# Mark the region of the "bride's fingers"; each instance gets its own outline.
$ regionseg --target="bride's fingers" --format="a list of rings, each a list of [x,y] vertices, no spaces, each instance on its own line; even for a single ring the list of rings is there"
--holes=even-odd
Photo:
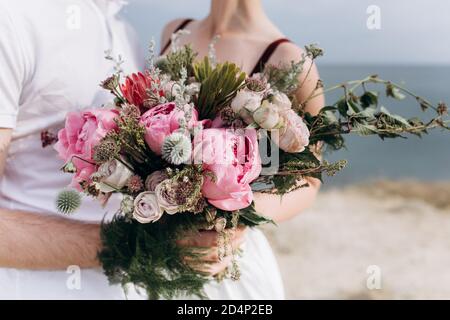
[[[217,232],[213,231],[202,231],[197,234],[194,235],[190,235],[178,241],[177,244],[181,246],[190,247],[213,247],[217,245],[218,240],[218,236]]]
[[[211,247],[215,247],[218,245],[219,235],[216,231],[203,231],[196,234],[187,236],[185,238],[178,241],[178,245],[188,247],[204,247],[206,248]],[[235,230],[231,230],[227,231],[230,235],[231,239],[230,240],[234,242],[236,239],[238,244],[244,237],[246,232],[246,228],[239,228]]]
[[[206,272],[213,276],[218,274],[224,271],[230,265],[232,261],[232,257],[228,257],[226,258],[220,262],[215,264],[208,265],[206,269]]]
[[[208,274],[213,276],[218,274],[224,271],[230,265],[232,261],[232,257],[228,257],[217,263],[209,263],[203,264],[192,262],[187,262],[192,268],[200,272]]]
[[[199,252],[200,256],[195,258],[193,257],[188,257],[190,256],[185,257],[185,261],[191,263],[197,261],[200,263],[207,262],[212,262],[214,263],[220,261],[219,256],[218,249],[217,247],[213,247],[206,250],[199,250]]]
[[[214,246],[207,249],[203,247],[196,247],[199,249],[193,251],[199,254],[198,258],[189,257],[185,257],[185,261],[195,261],[193,260],[212,262],[220,262],[220,255],[219,253],[222,249],[225,257],[231,256],[234,250],[239,249],[244,242],[244,237],[240,237],[235,239],[230,243],[228,243],[226,248],[221,248],[218,246]]]

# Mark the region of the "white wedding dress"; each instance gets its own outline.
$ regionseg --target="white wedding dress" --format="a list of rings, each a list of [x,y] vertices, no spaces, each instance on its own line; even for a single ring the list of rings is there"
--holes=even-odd
[[[13,129],[13,139],[7,156],[5,173],[0,181],[0,208],[45,214],[58,215],[54,203],[58,192],[70,183],[70,175],[60,172],[62,164],[52,147],[42,148],[40,135],[44,129],[54,133],[63,126],[65,114],[69,111],[91,106],[99,106],[111,98],[98,87],[98,83],[112,73],[112,64],[102,58],[105,49],[112,48],[115,55],[119,53],[127,60],[123,67],[126,72],[133,72],[142,67],[132,32],[117,15],[122,4],[121,0],[0,0],[0,102],[0,127]],[[79,272],[75,269],[56,271],[39,271],[0,268],[0,299],[146,299],[145,295],[140,295],[131,287],[126,294],[119,285],[111,286],[101,269],[83,269]],[[206,292],[210,299],[284,299],[283,288],[278,268],[270,247],[262,233],[252,229],[247,235],[243,256],[240,260],[242,279],[237,282],[227,280],[221,283],[207,284]],[[86,197],[80,212],[69,218],[87,221],[100,221],[106,213],[113,214],[118,207],[118,199],[113,199],[106,209]],[[68,9],[73,4],[83,12],[82,25],[66,24]],[[45,237],[46,229],[43,225],[41,237]]]

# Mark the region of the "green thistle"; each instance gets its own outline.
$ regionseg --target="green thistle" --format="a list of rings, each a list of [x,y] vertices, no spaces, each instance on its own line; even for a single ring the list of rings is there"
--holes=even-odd
[[[179,165],[189,160],[191,156],[192,152],[192,148],[190,139],[185,135],[181,133],[173,133],[165,139],[162,148],[162,158],[168,162],[175,165]]]
[[[81,197],[79,193],[77,191],[73,190],[64,190],[59,193],[59,194],[56,201],[56,207],[58,211],[60,213],[68,215],[73,213],[80,207],[81,203]]]

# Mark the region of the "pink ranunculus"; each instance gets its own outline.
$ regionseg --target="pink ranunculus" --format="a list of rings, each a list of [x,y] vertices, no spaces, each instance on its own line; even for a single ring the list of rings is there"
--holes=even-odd
[[[115,120],[118,115],[118,111],[114,110],[100,109],[92,109],[79,112],[70,112],[67,116],[65,126],[58,134],[58,141],[55,146],[59,156],[66,162],[72,161],[77,170],[73,180],[73,185],[79,188],[79,183],[85,181],[89,180],[90,175],[95,171],[95,165],[93,159],[94,148],[108,132],[118,129]]]
[[[205,175],[205,181],[202,188],[202,193],[209,203],[218,208],[223,210],[230,211],[242,209],[247,207],[253,202],[253,194],[250,185],[260,174],[262,169],[258,146],[256,131],[252,129],[239,132],[235,132],[227,129],[206,129],[197,134],[194,140],[194,161],[197,163],[202,163],[204,170],[211,172],[214,176],[214,180],[209,175]]]
[[[152,151],[158,155],[161,155],[161,149],[164,142],[165,138],[180,128],[180,120],[186,119],[186,114],[190,105],[185,106],[184,111],[176,107],[175,103],[167,103],[155,107],[143,114],[141,118],[141,122],[146,128],[145,140]],[[193,108],[191,108],[192,114],[187,125],[189,129],[201,124],[208,126],[210,122],[206,121],[198,122],[198,112]]]

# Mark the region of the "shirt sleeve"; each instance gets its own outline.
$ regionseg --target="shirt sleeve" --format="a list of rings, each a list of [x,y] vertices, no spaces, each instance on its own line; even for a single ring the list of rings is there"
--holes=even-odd
[[[15,128],[17,120],[20,98],[25,75],[25,65],[23,52],[15,29],[11,18],[5,10],[0,5],[0,128]]]

